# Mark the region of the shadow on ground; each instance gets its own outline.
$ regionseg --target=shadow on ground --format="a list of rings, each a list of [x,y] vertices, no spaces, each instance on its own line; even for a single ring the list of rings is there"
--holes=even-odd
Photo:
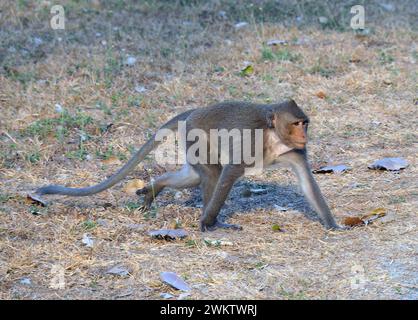
[[[247,180],[242,180],[235,184],[225,204],[222,209],[220,214],[223,219],[227,219],[237,213],[245,213],[257,211],[261,209],[267,210],[290,211],[296,211],[301,213],[306,217],[311,220],[317,221],[318,219],[315,212],[312,210],[302,194],[299,193],[295,185],[283,185],[272,183],[258,183]],[[202,201],[199,188],[192,189],[192,196],[186,200],[178,200],[174,199],[162,201],[157,200],[158,206],[164,206],[173,203],[184,206],[202,208]]]

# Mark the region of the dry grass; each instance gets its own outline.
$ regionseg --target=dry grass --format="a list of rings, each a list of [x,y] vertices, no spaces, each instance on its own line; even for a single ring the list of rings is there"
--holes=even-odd
[[[159,280],[160,271],[173,271],[182,276],[193,288],[190,298],[298,299],[363,298],[418,299],[417,251],[418,247],[417,214],[416,124],[418,61],[416,6],[413,2],[388,13],[375,2],[365,9],[373,18],[370,35],[360,36],[349,30],[322,29],[306,11],[316,5],[307,0],[298,9],[309,23],[296,27],[285,27],[293,22],[290,11],[275,20],[267,15],[264,20],[247,10],[237,11],[222,2],[153,2],[125,5],[120,1],[86,3],[67,1],[67,30],[54,33],[48,26],[48,2],[3,1],[0,55],[0,127],[0,299],[69,299],[158,298],[161,292],[174,292]],[[359,216],[379,207],[387,208],[388,215],[370,226],[337,233],[325,231],[309,213],[304,215],[304,204],[295,188],[293,175],[286,169],[268,172],[243,184],[256,183],[273,189],[267,197],[255,196],[244,202],[235,190],[228,208],[234,213],[229,220],[244,226],[244,232],[217,231],[205,234],[198,232],[199,207],[186,205],[191,192],[185,191],[177,197],[169,190],[157,200],[156,217],[135,213],[136,197],[123,193],[123,184],[89,199],[55,198],[47,208],[34,207],[25,200],[26,193],[38,186],[50,183],[63,183],[78,186],[100,181],[118,168],[103,164],[102,160],[115,155],[125,162],[133,146],[138,147],[157,126],[181,110],[230,99],[266,102],[279,101],[292,96],[307,112],[312,119],[310,155],[313,166],[329,163],[347,163],[353,170],[341,175],[316,175],[317,179],[338,221],[347,216]],[[146,231],[172,225],[175,220],[191,234],[187,240],[170,242],[151,240]],[[383,156],[403,156],[411,165],[400,173],[369,171],[366,165]],[[148,180],[166,170],[147,160],[126,181],[135,178]],[[66,289],[49,288],[53,264],[65,267]],[[360,289],[351,289],[354,265],[364,269],[365,287]],[[288,39],[289,45],[269,51],[263,45],[268,39]],[[115,265],[126,266],[130,272],[126,277],[108,275],[104,271]],[[230,240],[233,246],[208,246],[203,237]],[[244,78],[238,73],[246,60],[253,64],[255,73]],[[80,240],[86,232],[95,240],[93,248],[85,247]],[[275,203],[287,206],[296,203],[293,211],[279,212],[272,207]],[[128,54],[138,58],[134,66],[122,65]],[[233,24],[242,20],[250,22],[248,27],[235,31]],[[54,111],[57,103],[69,112],[63,116]],[[219,10],[227,11],[227,20],[218,17]],[[271,231],[274,224],[280,225],[285,232]],[[143,94],[134,90],[138,85],[148,89]],[[20,284],[21,278],[30,278],[31,285]],[[33,45],[34,37],[43,39],[40,45]],[[321,99],[315,95],[322,90],[327,98]],[[80,144],[80,136],[89,138]]]

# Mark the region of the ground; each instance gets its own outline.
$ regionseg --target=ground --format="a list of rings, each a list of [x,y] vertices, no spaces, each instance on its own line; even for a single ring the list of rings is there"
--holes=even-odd
[[[50,29],[51,1],[3,1],[0,5],[0,265],[0,299],[154,299],[167,292],[177,299],[418,299],[418,260],[416,135],[418,92],[417,2],[413,1],[396,2],[370,1],[365,6],[365,31],[350,29],[351,1],[288,1],[155,1],[63,1],[66,18],[65,30]],[[181,111],[202,107],[218,101],[236,100],[270,103],[293,97],[311,118],[309,156],[313,168],[326,164],[347,164],[352,170],[341,174],[315,174],[316,178],[337,220],[341,223],[345,217],[358,217],[383,207],[387,215],[367,226],[339,232],[326,231],[306,204],[291,171],[285,168],[268,171],[259,176],[241,180],[234,188],[223,212],[228,221],[242,225],[243,231],[218,230],[202,234],[198,229],[200,203],[198,190],[166,191],[158,198],[155,208],[144,214],[137,211],[141,200],[123,187],[134,179],[148,181],[169,169],[148,159],[120,184],[100,194],[86,198],[48,196],[49,206],[41,207],[25,199],[36,187],[52,183],[76,186],[85,186],[101,181],[119,168],[159,125]],[[406,169],[396,172],[369,170],[368,165],[381,157],[403,157],[410,163]],[[190,234],[185,240],[168,241],[151,239],[148,231],[168,227],[182,227]],[[174,271],[192,287],[190,295],[182,295],[160,281],[162,271]],[[249,188],[267,189],[265,193],[248,195],[243,191]],[[116,265],[128,272],[117,275],[106,272]],[[287,43],[268,47],[267,41],[284,39]],[[82,242],[84,236],[94,240],[91,248]],[[242,28],[234,26],[240,22],[248,22]],[[208,239],[225,241],[214,245]],[[248,63],[253,67],[242,71]]]

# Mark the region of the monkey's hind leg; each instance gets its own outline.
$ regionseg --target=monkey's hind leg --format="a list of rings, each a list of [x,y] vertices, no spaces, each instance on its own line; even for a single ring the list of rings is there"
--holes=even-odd
[[[190,165],[186,164],[178,171],[174,172],[168,172],[159,177],[154,181],[147,186],[141,189],[136,192],[137,195],[144,195],[144,200],[143,205],[138,209],[143,212],[144,212],[150,209],[152,203],[159,193],[166,187],[178,189],[182,189],[192,187],[199,185],[200,181],[200,177]]]
[[[241,226],[234,224],[230,224],[222,222],[218,219],[218,215],[235,181],[243,174],[243,167],[236,167],[229,165],[222,169],[222,172],[216,176],[207,174],[205,180],[201,175],[202,185],[202,189],[204,204],[202,216],[200,222],[201,231],[212,231],[218,228],[239,230],[243,230]]]

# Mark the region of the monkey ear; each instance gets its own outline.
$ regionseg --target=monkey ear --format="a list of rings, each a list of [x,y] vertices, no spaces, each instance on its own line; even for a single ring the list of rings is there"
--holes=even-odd
[[[276,127],[277,119],[277,114],[273,112],[269,112],[267,115],[267,127],[271,129],[275,128]]]

